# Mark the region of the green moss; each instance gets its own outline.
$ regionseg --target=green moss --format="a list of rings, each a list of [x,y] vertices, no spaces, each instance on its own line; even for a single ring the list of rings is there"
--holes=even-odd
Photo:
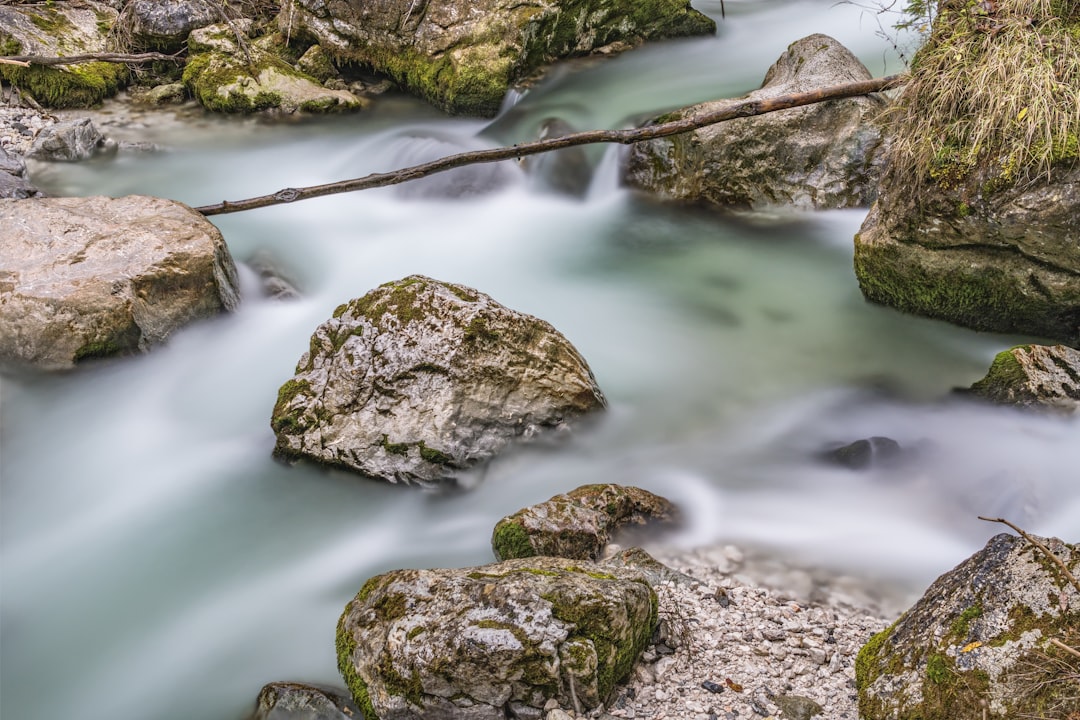
[[[492,547],[496,558],[501,561],[516,558],[532,557],[538,554],[531,541],[529,534],[521,524],[511,518],[507,518],[500,521],[495,527],[492,537]]]
[[[404,456],[407,455],[410,444],[406,443],[390,443],[388,439],[388,435],[384,434],[382,436],[382,445],[385,451],[391,454]]]
[[[972,621],[982,616],[982,606],[979,602],[965,609],[953,623],[950,628],[950,634],[957,642],[961,642],[968,637]]]
[[[347,312],[349,308],[349,304],[347,302],[336,307],[332,315],[332,317],[336,319],[339,318]]]
[[[182,80],[196,99],[206,108],[214,112],[244,114],[279,107],[282,101],[280,94],[271,91],[261,90],[251,94],[238,90],[242,85],[249,84],[264,70],[271,67],[284,74],[293,75],[299,74],[279,59],[269,54],[256,52],[254,65],[249,68],[237,59],[218,52],[198,53],[189,59],[182,75]],[[220,90],[227,87],[231,88],[224,93]]]
[[[412,640],[427,631],[424,626],[416,626],[409,631],[406,636],[408,640]]]
[[[68,18],[54,8],[48,7],[43,8],[38,8],[36,12],[32,12],[24,13],[28,20],[38,28],[48,35],[59,37],[63,33],[72,29],[72,25]]]
[[[494,342],[500,339],[499,333],[491,330],[488,325],[486,319],[481,316],[475,316],[465,328],[464,340],[471,343],[476,342]]]
[[[454,458],[447,454],[433,448],[428,447],[422,440],[418,444],[419,452],[422,459],[430,463],[439,465],[450,466],[454,464]]]
[[[1015,356],[1015,352],[1028,350],[1030,346],[1022,345],[1001,352],[997,354],[988,371],[986,376],[972,385],[971,389],[978,394],[983,395],[996,396],[1007,391],[1011,388],[1015,388],[1027,382],[1027,376],[1022,366]]]
[[[362,713],[365,720],[379,720],[378,716],[373,707],[368,692],[367,686],[357,672],[352,658],[357,646],[355,639],[346,627],[345,621],[351,610],[352,603],[349,603],[338,622],[335,640],[338,669],[355,703]]]
[[[277,433],[296,434],[304,430],[306,426],[301,419],[305,408],[300,407],[289,409],[289,405],[297,395],[310,393],[311,389],[310,383],[305,380],[291,379],[281,386],[272,414],[271,427]]]
[[[124,352],[124,348],[112,341],[96,341],[87,344],[79,348],[74,354],[73,361],[77,363],[87,360],[108,357],[120,354]]]
[[[69,69],[32,65],[28,67],[0,64],[0,77],[29,94],[41,105],[52,108],[67,108],[90,107],[113,95],[127,82],[129,75],[125,66],[113,63],[91,62],[73,66]]]
[[[938,685],[945,684],[951,676],[950,663],[949,659],[945,656],[940,654],[933,654],[928,659],[926,669],[926,676],[929,681]]]
[[[18,40],[6,33],[0,31],[0,56],[16,56],[20,54],[22,50],[22,45]]]

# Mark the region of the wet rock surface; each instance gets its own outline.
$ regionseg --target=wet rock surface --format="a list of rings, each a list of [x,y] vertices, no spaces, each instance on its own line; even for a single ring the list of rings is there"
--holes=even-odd
[[[290,682],[274,682],[264,686],[258,695],[255,712],[247,720],[362,720],[363,716],[357,708],[347,690],[337,688]]]
[[[64,161],[71,162],[89,159],[105,145],[105,138],[89,117],[55,122],[43,128],[38,132],[26,154],[28,158],[45,161]]]
[[[1024,345],[1012,348],[997,355],[986,376],[971,386],[971,393],[996,403],[1022,407],[1046,409],[1066,413],[1080,412],[1080,350],[1061,345],[1055,346]]]

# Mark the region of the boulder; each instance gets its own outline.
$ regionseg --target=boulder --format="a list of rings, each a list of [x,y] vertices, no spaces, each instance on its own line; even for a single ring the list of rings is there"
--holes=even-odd
[[[999,353],[995,358],[986,376],[972,385],[971,390],[973,394],[996,403],[1026,407],[1044,408],[1064,412],[1077,412],[1080,408],[1080,350],[1065,346],[1021,345]]]
[[[14,198],[18,199],[41,196],[40,191],[29,182],[24,161],[21,156],[9,152],[0,145],[0,198]]]
[[[138,48],[166,52],[174,52],[183,48],[190,33],[195,30],[222,21],[222,5],[204,0],[130,0],[125,7],[119,23],[130,37],[133,45]]]
[[[79,3],[0,4],[0,55],[67,56],[107,51],[107,33],[117,19],[117,12],[105,3],[86,0]],[[115,94],[128,80],[128,70],[122,63],[91,62],[72,65],[50,66],[34,65],[27,67],[0,63],[0,78],[17,87],[43,106],[55,108],[90,107]]]
[[[633,145],[625,174],[628,183],[670,200],[700,203],[723,208],[756,210],[780,205],[808,209],[867,207],[874,199],[885,144],[877,118],[886,105],[881,96],[865,96],[800,107],[712,125],[690,132]],[[761,88],[749,94],[746,99],[765,99],[791,93],[811,91],[824,86],[871,79],[871,74],[853,54],[831,37],[815,33],[792,44],[768,71]],[[668,122],[718,110],[737,101],[725,100],[704,103],[661,116],[657,122]]]
[[[105,138],[89,118],[80,118],[72,120],[58,122],[42,129],[35,138],[27,154],[29,158],[47,161],[79,161],[91,158],[105,142]]]
[[[611,484],[584,485],[564,495],[558,495],[542,503],[525,508],[499,521],[492,534],[492,546],[496,558],[501,560],[537,556],[551,556],[594,561],[600,559],[615,532],[628,525],[673,523],[678,513],[674,505],[666,499],[636,487]]]
[[[306,458],[393,482],[432,484],[452,480],[459,471],[491,458],[515,441],[531,439],[543,431],[568,428],[580,415],[605,407],[605,400],[584,359],[562,335],[544,321],[504,307],[485,294],[463,286],[416,275],[384,285],[335,309],[333,317],[317,328],[297,366],[295,376],[281,387],[270,424],[278,437],[274,455],[284,459]]]
[[[332,90],[322,86],[316,79],[296,69],[280,55],[280,39],[276,35],[266,36],[254,41],[245,40],[247,54],[238,46],[234,28],[250,31],[251,21],[238,21],[232,25],[224,24],[211,25],[192,32],[188,42],[191,55],[184,70],[183,81],[196,99],[210,111],[228,113],[247,113],[259,111],[274,111],[287,114],[299,112],[318,114],[358,110],[368,103],[345,90]]]
[[[692,9],[688,0],[611,0],[601,3],[584,0],[454,0],[436,3],[428,0],[382,0],[376,3],[326,2],[322,0],[298,0],[283,7],[278,23],[282,32],[320,45],[340,64],[363,64],[392,77],[400,86],[451,113],[493,117],[511,85],[556,59],[587,54],[614,43],[636,44],[645,40],[716,32],[714,21]]]
[[[903,311],[982,330],[1036,335],[1073,345],[1080,343],[1080,116],[1080,48],[1075,41],[1075,18],[1070,33],[1067,7],[1054,4],[1035,6],[1020,0],[992,2],[993,17],[977,16],[979,6],[945,3],[935,22],[934,31],[913,62],[913,72],[896,102],[890,134],[894,137],[876,201],[855,239],[854,269],[865,298]],[[993,22],[993,33],[979,29],[982,22]]]
[[[292,682],[273,682],[266,685],[261,689],[256,702],[256,710],[248,720],[359,720],[361,715],[347,690],[323,686],[318,686]]]
[[[628,674],[657,626],[657,597],[643,577],[635,571],[558,558],[541,557],[506,561],[481,567],[446,570],[397,570],[370,579],[346,608],[337,627],[338,666],[358,706],[368,720],[501,720],[533,714],[553,698],[564,707],[594,708],[606,700],[616,684]]]
[[[952,720],[985,720],[989,718],[1051,717],[1064,718],[1080,696],[1080,662],[1058,643],[1080,650],[1080,592],[1061,570],[1035,546],[1017,536],[1002,534],[991,539],[983,549],[934,582],[923,597],[892,626],[873,637],[859,653],[855,667],[860,716],[866,720],[893,720],[897,718],[948,718]],[[1055,539],[1039,539],[1075,575],[1080,568],[1080,546]]]
[[[117,198],[42,198],[0,201],[0,321],[0,362],[35,366],[46,369],[66,369],[85,359],[143,351],[165,341],[174,330],[192,321],[234,308],[238,301],[237,272],[219,231],[201,215],[178,202],[141,196]]]

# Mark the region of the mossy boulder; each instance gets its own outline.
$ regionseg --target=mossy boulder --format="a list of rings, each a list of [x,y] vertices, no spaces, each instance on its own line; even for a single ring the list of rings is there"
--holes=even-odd
[[[316,79],[296,69],[280,54],[277,39],[273,36],[265,36],[254,41],[245,40],[247,53],[237,43],[233,26],[218,23],[191,32],[188,42],[191,55],[183,74],[183,81],[196,99],[210,111],[225,113],[250,113],[260,111],[271,111],[288,114],[299,112],[318,114],[353,111],[366,106],[368,102],[344,90],[333,90],[323,87]],[[251,22],[241,22],[236,26],[248,29]]]
[[[321,0],[299,0],[284,6],[279,17],[279,28],[294,38],[320,44],[338,63],[360,64],[392,77],[400,86],[451,113],[493,117],[511,85],[556,59],[585,54],[615,43],[636,44],[644,40],[715,32],[715,22],[691,8],[688,0],[528,0],[452,0],[445,2],[386,0],[376,3],[328,2]]]
[[[227,12],[228,5],[196,0],[132,0],[126,2],[120,20],[120,25],[134,47],[141,49],[168,52],[174,52],[183,48],[191,31],[222,21],[222,13]]]
[[[670,501],[640,488],[610,484],[595,484],[580,487],[568,493],[556,496],[542,503],[522,509],[498,522],[493,532],[492,547],[498,560],[537,556],[555,556],[573,559],[598,560],[614,534],[629,525],[641,528],[647,525],[673,524],[679,513]]]
[[[558,558],[517,559],[475,568],[394,571],[369,579],[342,614],[337,631],[338,667],[366,720],[422,720],[426,718],[466,718],[484,720],[537,716],[548,700],[555,699],[564,707],[594,708],[607,699],[616,684],[626,678],[657,626],[657,597],[645,579],[635,571]]]
[[[348,691],[334,687],[292,682],[274,682],[266,684],[261,690],[256,701],[256,710],[247,720],[358,720],[361,716]]]
[[[934,582],[922,598],[891,627],[874,636],[858,654],[856,672],[860,716],[866,720],[985,720],[989,718],[1063,718],[1077,709],[1076,698],[1080,696],[1080,663],[1066,648],[1080,649],[1080,593],[1055,563],[1033,545],[1018,536],[1002,534],[991,539],[983,549]],[[1039,539],[1075,575],[1080,569],[1080,546],[1055,539]]]
[[[56,3],[0,5],[0,53],[7,55],[31,55],[48,57],[69,56],[107,51],[107,34],[117,18],[116,10],[104,3],[87,0],[79,3]],[[14,85],[45,107],[54,108],[90,107],[113,95],[127,83],[129,72],[122,63],[90,62],[71,65],[52,66],[0,64],[0,78]]]
[[[392,482],[427,484],[450,482],[463,470],[493,457],[514,442],[545,437],[548,431],[568,430],[584,414],[604,408],[605,401],[584,359],[564,336],[543,320],[504,307],[485,294],[467,287],[416,275],[384,285],[337,308],[332,317],[316,329],[292,379],[282,386],[270,422],[277,435],[276,456],[287,459],[305,458]]]
[[[690,132],[637,144],[631,150],[625,175],[628,183],[670,200],[703,204],[720,209],[751,210],[780,206],[816,209],[868,206],[875,198],[884,145],[879,119],[886,102],[876,95],[817,104],[716,124]],[[871,74],[853,54],[831,37],[817,33],[793,43],[767,72],[762,87],[746,97],[761,100],[796,92],[808,92],[824,86],[871,79]],[[661,117],[665,122],[720,110],[734,101],[724,100],[695,105]]]
[[[971,393],[996,403],[1025,407],[1040,408],[1069,413],[1080,411],[1080,351],[1067,346],[1021,345],[999,353],[995,358],[986,376],[971,386]]]
[[[179,202],[142,196],[121,197],[0,199],[0,338],[0,362],[49,369],[67,369],[87,359],[146,351],[164,341],[181,326],[235,307],[239,300],[236,268],[219,231],[200,214]]]
[[[877,199],[855,240],[854,269],[866,299],[905,311],[981,330],[1023,333],[1075,345],[1080,342],[1080,116],[1080,46],[1075,39],[1080,23],[1074,3],[1032,3],[1004,0],[985,6],[978,3],[942,3],[930,37],[914,59],[911,77],[896,102],[890,148]]]

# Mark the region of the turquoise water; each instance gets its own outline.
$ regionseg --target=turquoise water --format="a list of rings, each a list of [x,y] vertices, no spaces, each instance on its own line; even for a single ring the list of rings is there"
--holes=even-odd
[[[738,543],[808,565],[826,567],[914,593],[982,545],[997,529],[975,519],[978,514],[1005,515],[1032,531],[1076,540],[1080,526],[1080,425],[950,401],[949,391],[981,377],[993,356],[1018,338],[979,334],[864,304],[851,271],[851,243],[864,211],[794,214],[743,221],[657,204],[618,186],[619,149],[592,148],[594,175],[585,199],[554,195],[515,163],[475,168],[417,183],[215,218],[242,269],[245,302],[231,315],[185,329],[153,353],[56,376],[6,375],[0,386],[1,715],[12,720],[241,718],[263,683],[276,679],[336,682],[333,632],[340,610],[368,576],[395,567],[456,566],[489,562],[492,525],[509,512],[588,482],[635,483],[681,503],[691,520],[679,544]],[[583,352],[612,406],[603,421],[556,450],[512,453],[466,479],[471,491],[447,496],[409,491],[303,465],[284,467],[271,461],[270,409],[315,328],[342,302],[412,272],[467,284],[554,324]],[[623,127],[652,112],[751,90],[787,44],[811,32],[828,32],[855,50],[875,75],[900,69],[889,44],[875,35],[876,21],[850,4],[728,1],[718,37],[652,45],[609,60],[562,65],[492,121],[449,119],[407,97],[385,97],[371,113],[281,126],[248,119],[201,118],[113,130],[161,143],[167,150],[70,166],[35,166],[35,180],[57,194],[159,194],[196,205],[384,171],[459,150],[531,139],[545,119],[558,117],[576,128]],[[820,448],[875,434],[923,449],[917,461],[900,469],[855,473],[815,462]],[[269,258],[303,293],[297,302],[262,299],[250,261]],[[718,1],[698,6],[719,19]]]

